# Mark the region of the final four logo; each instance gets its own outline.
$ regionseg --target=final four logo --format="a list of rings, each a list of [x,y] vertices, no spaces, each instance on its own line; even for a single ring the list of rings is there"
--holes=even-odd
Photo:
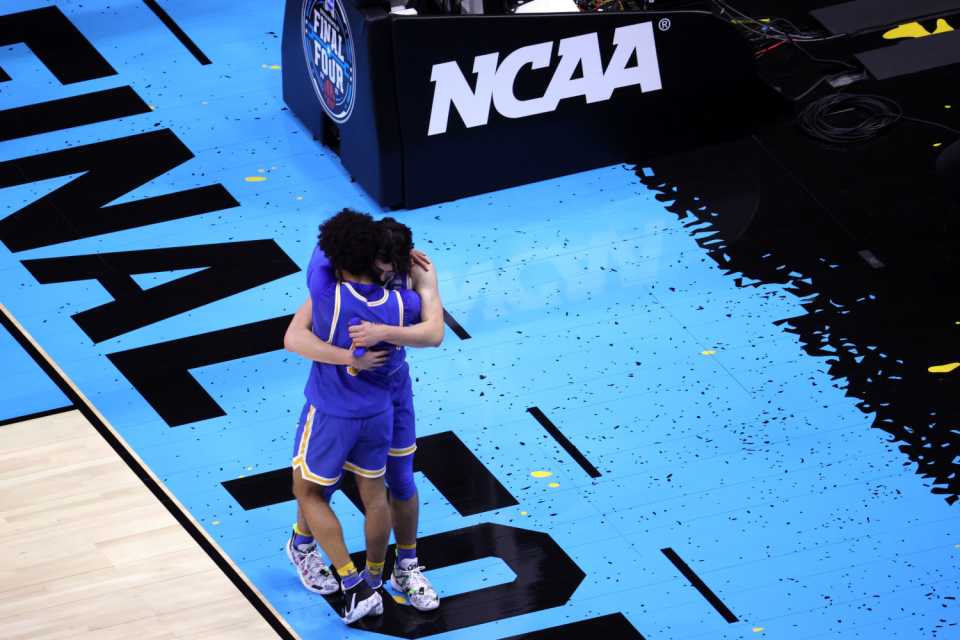
[[[355,57],[350,27],[340,0],[304,0],[302,28],[304,48],[309,72],[318,97],[326,113],[337,123],[342,123],[349,119],[355,102]]]

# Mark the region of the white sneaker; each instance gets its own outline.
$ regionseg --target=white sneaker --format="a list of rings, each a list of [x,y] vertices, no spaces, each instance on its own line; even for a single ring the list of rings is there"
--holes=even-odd
[[[339,588],[339,583],[325,564],[322,559],[315,543],[306,548],[293,545],[296,534],[286,543],[286,552],[292,563],[296,566],[299,577],[304,587],[311,592],[323,595],[329,595],[336,592]]]
[[[421,574],[426,568],[418,565],[417,558],[403,560],[395,566],[391,576],[391,585],[393,589],[407,596],[412,606],[421,611],[430,611],[436,609],[439,605],[439,598],[429,581]]]

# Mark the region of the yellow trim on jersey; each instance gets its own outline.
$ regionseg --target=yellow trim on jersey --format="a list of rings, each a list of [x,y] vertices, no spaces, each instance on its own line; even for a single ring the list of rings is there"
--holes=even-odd
[[[342,474],[333,479],[325,478],[312,473],[308,467],[305,459],[299,457],[293,460],[293,469],[300,469],[302,477],[306,480],[325,486],[331,486],[336,484],[340,479]]]
[[[352,286],[349,282],[342,282],[354,296],[362,301],[367,302],[366,298],[355,291]]]
[[[304,479],[325,486],[330,486],[336,484],[342,475],[342,473],[335,478],[325,478],[311,472],[306,461],[310,436],[312,429],[315,412],[315,408],[311,406],[304,428],[298,454],[294,459],[292,464],[294,469],[299,468]]]
[[[356,466],[349,462],[346,462],[343,468],[356,474],[368,478],[377,478],[385,474],[386,466],[377,471],[366,470]]]
[[[415,452],[417,448],[416,443],[410,447],[403,449],[397,449],[391,448],[388,453],[389,456],[398,457],[402,457],[411,454]]]
[[[355,291],[352,286],[349,282],[343,282],[343,283],[355,297],[367,303],[368,306],[378,306],[384,303],[388,298],[389,292],[384,289],[384,295],[379,301],[373,302],[368,301],[368,299]]]
[[[335,298],[335,307],[331,324],[331,328],[329,338],[327,341],[328,344],[332,344],[334,337],[338,319],[340,308],[341,297],[339,285],[336,289]]]
[[[307,444],[312,427],[313,421],[315,414],[315,408],[311,405],[304,427],[304,433],[300,445],[298,457],[304,457],[305,455]]]
[[[384,290],[384,294],[382,298],[378,301],[374,302],[367,302],[369,307],[378,306],[386,302],[389,296],[389,292],[386,290]]]
[[[399,327],[403,327],[403,316],[404,318],[403,301],[399,291],[393,290],[397,297],[399,308]]]

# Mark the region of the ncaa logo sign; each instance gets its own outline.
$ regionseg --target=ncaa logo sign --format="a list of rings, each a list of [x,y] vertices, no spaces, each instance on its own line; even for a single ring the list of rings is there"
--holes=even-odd
[[[328,115],[337,123],[343,123],[349,119],[356,99],[355,60],[353,41],[350,27],[340,0],[304,0],[302,16],[302,31],[304,50],[309,74],[320,102]]]

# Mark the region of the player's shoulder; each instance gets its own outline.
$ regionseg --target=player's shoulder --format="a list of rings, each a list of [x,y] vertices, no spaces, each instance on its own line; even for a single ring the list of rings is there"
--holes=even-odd
[[[408,275],[409,281],[409,288],[415,291],[424,286],[436,286],[437,278],[435,268],[425,269],[417,264],[413,264]]]
[[[307,276],[307,283],[310,296],[316,300],[328,298],[333,298],[337,292],[339,283],[335,277],[330,277],[324,270],[309,270]]]

